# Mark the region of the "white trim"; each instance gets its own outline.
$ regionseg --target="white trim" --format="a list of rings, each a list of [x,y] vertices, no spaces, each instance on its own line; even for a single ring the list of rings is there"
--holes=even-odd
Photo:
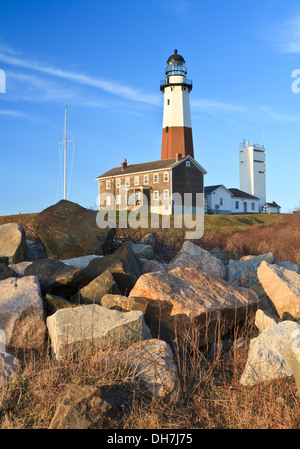
[[[172,170],[180,164],[187,160],[188,159],[199,169],[201,170],[203,174],[207,174],[207,171],[191,156],[185,156],[177,163],[171,167]]]

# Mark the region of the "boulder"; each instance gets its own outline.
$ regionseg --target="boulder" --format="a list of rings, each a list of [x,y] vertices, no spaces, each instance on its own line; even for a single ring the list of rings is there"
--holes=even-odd
[[[254,263],[259,264],[263,261],[265,261],[271,264],[275,263],[275,259],[276,261],[274,254],[271,252],[268,253],[260,255],[248,255],[240,258],[242,259],[239,260],[244,261],[248,261]]]
[[[267,327],[273,326],[279,323],[281,320],[277,317],[268,313],[268,312],[258,309],[255,316],[255,324],[261,334]]]
[[[264,290],[261,284],[258,282],[259,283],[253,284],[250,288],[254,291],[255,291],[260,301],[259,306],[260,309],[264,311],[268,314],[271,315],[277,315],[276,309],[275,308],[268,296]]]
[[[47,316],[51,315],[60,309],[65,308],[73,307],[73,306],[69,301],[62,297],[48,293],[47,293],[44,298],[46,313]]]
[[[132,243],[134,242],[130,242],[129,245],[132,250],[136,256],[137,256],[140,258],[144,258],[150,260],[155,259],[155,254],[152,246],[151,245]]]
[[[28,266],[32,264],[32,261],[23,261],[25,262],[20,262],[16,264],[10,264],[9,267],[10,268],[17,274],[15,275],[21,277],[25,275],[25,270]]]
[[[116,233],[116,229],[108,227],[104,229],[100,229],[96,222],[96,213],[77,204],[66,200],[62,200],[54,205],[49,207],[36,216],[35,221],[37,234],[44,246],[48,258],[61,260],[90,255],[101,255],[112,246],[112,240]]]
[[[152,232],[147,234],[139,241],[143,244],[147,245],[151,245],[153,248],[156,244],[157,242],[156,233],[154,232]]]
[[[90,261],[96,258],[100,258],[105,256],[99,255],[90,255],[88,256],[83,256],[65,260],[61,260],[61,262],[65,263],[67,265],[75,267],[80,269],[81,270],[82,270],[87,267]]]
[[[26,239],[27,251],[27,260],[32,261],[39,259],[42,259],[47,257],[44,247],[42,244],[36,241],[28,239]]]
[[[170,262],[168,267],[169,271],[179,267],[192,268],[200,271],[203,271],[211,275],[224,279],[226,274],[226,270],[224,265],[222,261],[217,258],[213,256],[207,251],[199,246],[196,245],[189,241],[185,241],[179,253]]]
[[[299,267],[299,266],[288,261],[277,262],[276,266],[285,268],[298,273],[300,272]]]
[[[125,243],[114,252],[115,256],[119,257],[126,266],[129,267],[130,274],[133,281],[135,283],[140,276],[142,275],[141,264],[140,260],[139,259],[131,248],[129,244]]]
[[[20,364],[19,360],[11,354],[3,352],[0,352],[0,387],[4,386],[6,384],[17,375],[19,374],[21,365]]]
[[[257,271],[259,264],[246,260],[247,261],[230,260],[226,268],[227,269],[226,280],[231,284],[239,286],[244,287],[250,288],[251,287],[258,282]]]
[[[0,262],[0,281],[4,280],[5,279],[11,277],[18,277],[18,275],[12,268],[7,266],[4,264]]]
[[[160,271],[167,272],[168,270],[168,264],[166,263],[159,262],[155,260],[141,259],[142,266],[142,270],[143,274],[150,272]]]
[[[142,390],[155,398],[161,398],[170,395],[178,396],[181,391],[177,367],[175,363],[172,351],[169,345],[164,341],[155,339],[151,339],[136,343],[123,352],[121,356],[129,368],[134,371],[136,376],[140,379]]]
[[[124,312],[128,312],[133,310],[137,310],[146,313],[148,302],[147,298],[132,297],[128,297],[114,294],[107,294],[102,297],[101,301],[101,305],[106,308],[119,310]]]
[[[89,280],[80,269],[70,266],[68,266],[59,261],[50,259],[43,259],[32,262],[29,266],[25,268],[24,272],[25,276],[33,275],[37,277],[40,283],[42,294],[50,293],[68,298],[75,294],[79,289],[87,284]]]
[[[35,276],[29,276],[20,278],[10,278],[0,281],[0,327],[5,333],[7,346],[17,351],[24,349],[40,349],[44,342],[46,329],[44,317],[44,307],[38,280]]]
[[[109,402],[108,401],[107,395],[103,394],[102,390],[96,387],[87,385],[83,386],[79,385],[73,385],[64,396],[60,398],[56,406],[56,411],[48,429],[70,429],[79,430],[109,428],[111,425],[112,418],[117,418],[119,413],[115,405]]]
[[[9,223],[0,226],[0,257],[4,257],[8,259],[8,262],[14,264],[23,261],[27,259],[27,252],[26,237],[25,232],[21,225],[14,223]]]
[[[78,293],[71,297],[70,301],[75,304],[91,304],[95,303],[101,305],[101,301],[103,296],[109,293],[114,294],[120,294],[119,289],[110,271],[108,269],[84,287],[78,291]]]
[[[232,257],[230,254],[219,248],[214,248],[210,250],[209,249],[209,253],[220,260],[225,264],[223,265],[228,265],[230,259],[231,261]]]
[[[179,267],[167,273],[158,272],[148,273],[140,277],[128,296],[143,297],[149,299],[146,316],[150,321],[150,326],[153,336],[160,335],[168,341],[176,334],[183,339],[192,328],[196,328],[200,345],[213,341],[218,333],[223,334],[237,322],[244,319],[249,312],[257,309],[259,300],[256,294],[251,290],[232,286],[220,278],[192,269]],[[163,337],[163,331],[167,336]]]
[[[291,344],[287,349],[285,353],[285,357],[293,373],[298,391],[299,396],[300,398],[300,330],[298,329],[294,331],[293,331],[291,335],[291,340],[292,340]]]
[[[300,320],[300,274],[276,265],[271,265],[266,262],[262,262],[258,269],[258,278],[268,296],[274,305],[278,314],[281,319],[291,319]]]
[[[85,267],[82,271],[87,278],[91,281],[107,270],[111,272],[122,294],[128,294],[134,285],[137,279],[137,276],[135,270],[128,262],[121,260],[118,254],[114,254],[108,255],[102,258],[97,258],[90,261],[86,268]]]
[[[292,376],[292,370],[287,361],[285,355],[287,351],[293,343],[291,336],[294,332],[300,332],[300,326],[296,323],[292,321],[283,321],[275,325],[267,328],[257,337],[251,340],[247,360],[244,371],[239,382],[243,385],[254,385],[261,382],[270,381],[288,376]]]
[[[55,358],[59,360],[67,356],[72,356],[80,351],[109,350],[117,348],[123,349],[140,340],[152,338],[150,331],[144,321],[144,313],[137,311],[133,311],[126,313],[108,309],[97,304],[93,304],[64,309],[60,309],[55,313],[47,318],[47,324],[48,332],[50,337],[52,352]]]

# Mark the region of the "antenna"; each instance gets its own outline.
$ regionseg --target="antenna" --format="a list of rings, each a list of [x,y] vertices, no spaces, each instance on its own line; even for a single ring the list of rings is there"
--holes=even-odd
[[[265,134],[264,125],[263,123],[262,137],[262,144],[264,148]]]
[[[61,142],[59,143],[62,144],[64,143],[64,198],[66,201],[67,197],[66,188],[67,168],[67,143],[74,141],[74,139],[70,140],[67,140],[67,103],[65,106],[65,138],[64,142]]]

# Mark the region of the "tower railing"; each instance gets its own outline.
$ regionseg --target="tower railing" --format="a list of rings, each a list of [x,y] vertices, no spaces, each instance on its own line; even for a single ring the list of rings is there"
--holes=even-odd
[[[172,85],[176,85],[180,84],[185,85],[192,87],[193,83],[192,80],[188,79],[185,78],[183,82],[181,83],[171,82],[173,81],[169,79],[168,81],[165,79],[160,81],[160,86]]]

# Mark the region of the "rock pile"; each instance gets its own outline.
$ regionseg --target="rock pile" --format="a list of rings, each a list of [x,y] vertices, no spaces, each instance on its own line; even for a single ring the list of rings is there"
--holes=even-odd
[[[245,386],[285,376],[294,376],[300,390],[300,280],[299,267],[289,262],[276,263],[273,253],[257,256],[249,256],[238,261],[217,247],[209,252],[189,241],[185,241],[178,254],[166,261],[157,255],[155,233],[148,234],[140,244],[130,242],[116,245],[113,240],[116,233],[114,228],[101,229],[97,227],[95,213],[68,201],[61,201],[36,216],[38,244],[28,241],[21,225],[0,225],[0,328],[5,334],[5,351],[0,352],[0,385],[6,383],[22,369],[18,355],[20,351],[37,350],[49,340],[53,358],[60,362],[70,357],[76,357],[83,350],[87,353],[100,353],[123,363],[136,374],[142,392],[158,398],[171,394],[180,395],[181,391],[177,367],[172,347],[176,339],[190,341],[193,335],[199,349],[211,345],[210,360],[220,351],[226,350],[225,342],[215,343],[217,335],[221,340],[230,329],[253,313],[259,336],[251,341],[247,362],[240,382]],[[94,428],[107,420],[119,411],[107,399],[101,389],[86,386],[70,391],[59,403],[50,428]],[[93,413],[86,415],[81,410],[99,410],[97,419]]]

